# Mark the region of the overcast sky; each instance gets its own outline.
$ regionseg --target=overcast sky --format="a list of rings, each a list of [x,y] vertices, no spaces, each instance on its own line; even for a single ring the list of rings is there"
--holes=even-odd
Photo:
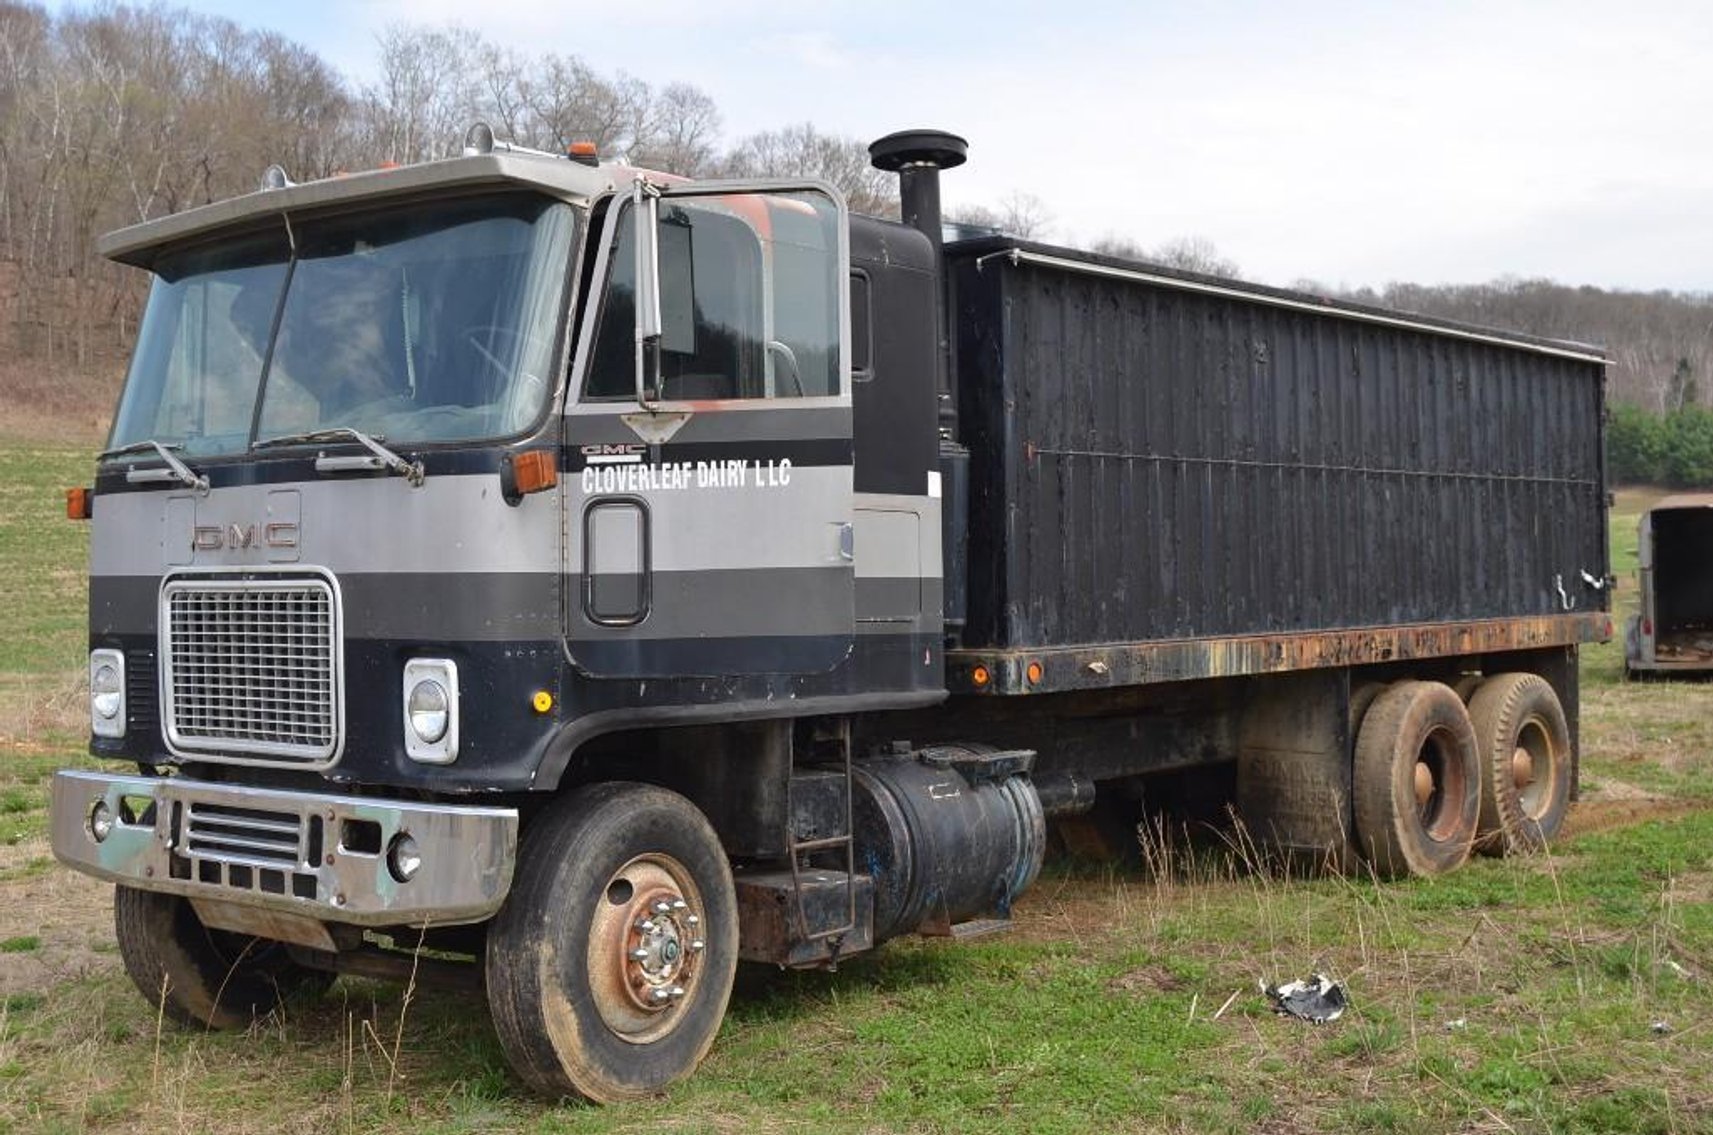
[[[723,114],[725,140],[807,119],[823,130],[870,139],[900,128],[933,126],[965,135],[970,162],[944,178],[948,203],[995,204],[1014,191],[1038,196],[1052,215],[1052,239],[1076,245],[1113,233],[1149,246],[1177,237],[1204,236],[1249,277],[1283,285],[1305,278],[1336,285],[1483,281],[1503,275],[1552,277],[1568,283],[1713,292],[1713,3],[1646,2],[1154,3],[885,0],[661,0],[655,4],[546,0],[301,0],[288,4],[191,0],[186,6],[281,32],[313,48],[359,83],[373,77],[376,33],[390,23],[465,24],[504,46],[579,55],[603,74],[624,71],[655,84],[688,81],[711,95]]]

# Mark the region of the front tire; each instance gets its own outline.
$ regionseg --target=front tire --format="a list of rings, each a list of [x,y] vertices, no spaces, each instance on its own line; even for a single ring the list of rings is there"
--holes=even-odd
[[[302,967],[288,958],[284,944],[204,927],[188,899],[174,895],[145,891],[121,885],[116,888],[114,905],[116,938],[124,967],[141,994],[169,1018],[180,1024],[224,1029],[244,1027],[276,1010],[288,997],[318,995],[332,983],[334,975]]]
[[[1358,841],[1374,872],[1384,878],[1439,875],[1455,869],[1468,859],[1476,832],[1481,790],[1476,738],[1469,714],[1455,690],[1438,682],[1403,681],[1386,688],[1364,715],[1357,738],[1353,771],[1353,800]]]
[[[691,1073],[715,1041],[733,986],[738,948],[736,897],[729,865],[710,823],[688,800],[663,788],[633,783],[608,783],[582,788],[538,816],[524,841],[513,889],[488,931],[485,965],[490,1010],[501,1045],[516,1073],[534,1089],[552,1096],[576,1095],[602,1104],[652,1095]]]

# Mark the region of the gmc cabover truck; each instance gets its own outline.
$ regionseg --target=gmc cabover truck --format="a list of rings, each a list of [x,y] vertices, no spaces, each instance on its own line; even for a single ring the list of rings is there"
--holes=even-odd
[[[140,993],[180,1022],[236,1026],[338,973],[459,967],[480,979],[498,1036],[520,1079],[545,1092],[613,1102],[655,1091],[692,1071],[716,1037],[740,959],[793,967],[827,966],[904,933],[964,935],[1001,927],[1039,869],[1051,829],[1085,844],[1162,772],[1192,798],[1227,793],[1250,831],[1284,853],[1385,876],[1449,872],[1473,850],[1525,851],[1553,838],[1575,789],[1578,644],[1608,638],[1601,352],[995,236],[942,244],[938,172],[965,160],[964,141],[932,130],[890,135],[871,147],[876,166],[900,172],[904,223],[849,214],[838,192],[815,181],[697,182],[509,146],[478,125],[459,158],[293,186],[274,169],[260,191],[112,233],[102,252],[154,277],[108,449],[69,511],[92,520],[89,676],[93,755],[128,770],[60,772],[53,787],[53,847],[67,865],[114,882],[117,943]]]

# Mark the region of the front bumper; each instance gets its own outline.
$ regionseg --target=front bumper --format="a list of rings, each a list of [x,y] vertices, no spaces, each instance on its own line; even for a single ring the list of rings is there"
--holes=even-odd
[[[56,857],[77,871],[137,888],[363,926],[442,925],[479,922],[497,912],[510,887],[516,858],[518,819],[515,809],[406,802],[215,784],[186,780],[63,770],[54,776],[51,811],[51,841]],[[401,835],[411,836],[421,857],[421,867],[404,883],[396,879],[387,854]],[[102,801],[113,821],[109,835],[97,842],[90,822],[96,801]]]

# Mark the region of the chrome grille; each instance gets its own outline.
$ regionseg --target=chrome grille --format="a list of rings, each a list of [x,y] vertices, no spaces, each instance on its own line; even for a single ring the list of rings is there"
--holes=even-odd
[[[293,577],[252,579],[175,579],[163,588],[161,663],[167,737],[172,747],[218,757],[259,759],[281,764],[318,765],[330,762],[337,753],[341,718],[338,667],[338,611],[333,589],[324,579]]]
[[[294,867],[304,862],[302,818],[297,814],[193,802],[189,805],[184,832],[184,851],[193,858],[208,858],[226,861],[246,861]]]
[[[194,800],[172,804],[175,835],[169,869],[173,878],[218,888],[315,900],[319,894],[317,869],[326,835],[320,816]]]

